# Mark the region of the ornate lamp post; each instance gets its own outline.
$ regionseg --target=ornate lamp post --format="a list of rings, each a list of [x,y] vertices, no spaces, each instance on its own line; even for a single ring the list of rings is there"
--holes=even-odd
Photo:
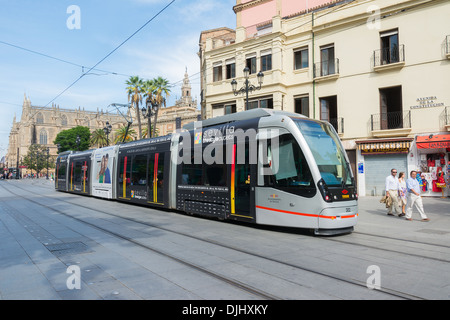
[[[109,135],[112,130],[112,126],[107,120],[106,125],[103,129],[103,130],[107,137],[107,145],[109,146],[110,142],[109,144]]]
[[[47,160],[46,158],[47,162],[47,169],[46,178],[48,181],[49,177],[48,173],[49,165],[49,149],[47,146]]]
[[[152,137],[151,124],[151,117],[156,114],[157,110],[158,110],[159,106],[157,103],[153,103],[149,100],[146,104],[146,107],[143,107],[142,110],[143,117],[148,119],[148,137],[150,138]],[[156,124],[155,122],[155,126],[156,128]],[[156,132],[154,129],[154,133]]]
[[[39,179],[39,174],[40,172],[39,167],[40,153],[38,152],[36,152],[36,170],[37,174],[36,172],[37,179]]]
[[[80,136],[78,135],[77,134],[76,143],[77,147],[77,151],[79,151],[81,140]]]
[[[263,87],[262,86],[264,75],[261,71],[257,74],[257,78],[259,86],[260,87],[257,87],[249,82],[249,77],[250,69],[246,66],[243,71],[244,73],[245,83],[244,81],[244,86],[237,90],[237,82],[234,78],[231,83],[234,95],[236,96],[239,94],[246,94],[246,110],[248,110],[249,104],[248,98],[249,92],[253,92],[254,91],[259,90]]]

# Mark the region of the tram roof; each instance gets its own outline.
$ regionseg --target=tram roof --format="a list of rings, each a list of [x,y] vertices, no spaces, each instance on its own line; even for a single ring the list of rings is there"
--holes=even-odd
[[[258,108],[256,109],[249,110],[242,112],[240,112],[222,116],[220,116],[208,119],[202,121],[202,126],[207,127],[214,126],[227,123],[252,119],[277,115],[282,115],[296,117],[305,117],[301,115],[294,113],[284,111],[262,108]],[[184,129],[189,130],[194,130],[194,121],[183,126]]]

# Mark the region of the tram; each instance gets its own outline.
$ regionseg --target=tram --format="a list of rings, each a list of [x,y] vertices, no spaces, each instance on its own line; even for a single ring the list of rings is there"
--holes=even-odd
[[[335,130],[328,122],[311,119],[298,114],[268,109],[254,109],[247,111],[192,123],[185,126],[183,130],[172,135],[136,141],[109,147],[81,152],[66,152],[59,155],[56,161],[57,179],[54,186],[57,190],[155,207],[171,209],[195,215],[214,217],[220,220],[235,220],[258,224],[311,229],[315,234],[324,235],[350,233],[357,223],[358,213],[357,196],[355,182],[346,153]]]

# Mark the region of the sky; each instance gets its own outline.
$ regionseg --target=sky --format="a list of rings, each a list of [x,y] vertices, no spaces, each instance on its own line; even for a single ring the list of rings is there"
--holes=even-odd
[[[112,103],[127,103],[126,80],[136,75],[144,79],[151,79],[160,76],[169,80],[172,85],[168,106],[173,105],[181,95],[181,84],[186,68],[191,80],[193,98],[200,100],[200,61],[197,54],[199,39],[201,31],[222,27],[236,28],[236,17],[232,9],[237,0],[174,0],[130,0],[13,0],[0,0],[0,158],[6,154],[14,115],[20,120],[24,94],[30,99],[33,106],[50,106],[54,103],[62,108],[74,109],[80,107],[90,111],[105,110]],[[88,74],[79,79],[82,74],[99,62],[158,13],[164,10],[135,35],[109,56]],[[61,93],[78,79],[65,93]]]

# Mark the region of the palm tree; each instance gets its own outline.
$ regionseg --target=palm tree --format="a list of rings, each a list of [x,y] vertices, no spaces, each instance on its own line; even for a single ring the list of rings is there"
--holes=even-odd
[[[164,104],[164,107],[166,107],[166,100],[169,96],[170,91],[169,86],[169,81],[166,79],[159,76],[159,77],[153,79],[154,93],[153,92],[154,100],[159,106],[159,107],[156,111],[155,116],[155,120],[153,130],[153,137],[156,133],[156,128],[158,112],[159,108]]]
[[[149,136],[148,137],[148,132],[149,132],[148,128],[143,128],[142,132],[142,136],[148,138]],[[158,137],[159,135],[159,130],[160,129],[156,128],[156,134],[152,136],[154,137]],[[151,133],[153,130],[153,124],[151,127],[152,129],[150,131]]]
[[[128,102],[132,102],[130,103],[134,106],[138,123],[138,136],[140,140],[142,137],[142,133],[140,113],[139,106],[142,101],[142,92],[143,80],[138,77],[140,76],[131,76],[129,80],[126,81],[127,86],[126,88],[128,95]]]
[[[136,135],[136,131],[133,129],[129,128],[127,133],[127,126],[122,126],[122,127],[118,129],[115,131],[116,135],[114,142],[116,144],[123,141],[127,142],[132,141],[133,141],[133,139]]]
[[[91,146],[96,146],[100,148],[106,146],[107,146],[108,143],[106,135],[103,129],[97,129],[93,131],[91,135],[90,142]]]

